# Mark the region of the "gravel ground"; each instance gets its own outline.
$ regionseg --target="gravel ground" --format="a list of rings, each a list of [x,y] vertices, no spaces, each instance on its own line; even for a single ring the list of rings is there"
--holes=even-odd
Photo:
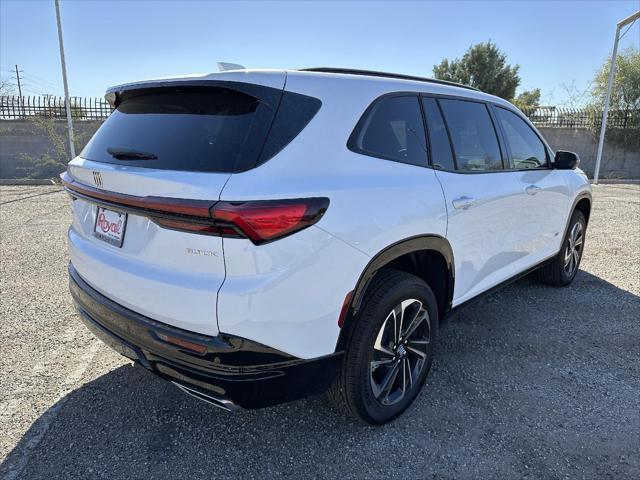
[[[320,397],[262,410],[230,415],[191,398],[109,350],[86,331],[74,313],[67,290],[65,233],[71,218],[67,197],[53,187],[0,187],[1,266],[0,371],[0,477],[7,479],[66,478],[195,478],[214,477],[269,478],[277,476],[299,478],[640,478],[640,185],[611,185],[595,187],[595,199],[582,268],[571,288],[549,289],[528,278],[461,310],[442,326],[439,350],[426,388],[413,407],[400,419],[382,428],[364,427],[329,409]]]

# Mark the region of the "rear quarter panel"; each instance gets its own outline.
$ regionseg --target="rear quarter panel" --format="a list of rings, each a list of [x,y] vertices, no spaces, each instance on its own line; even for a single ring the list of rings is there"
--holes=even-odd
[[[446,233],[446,210],[442,190],[433,170],[357,154],[347,149],[347,141],[360,116],[374,99],[389,91],[384,82],[347,82],[330,78],[322,79],[293,75],[287,80],[287,90],[320,98],[323,103],[318,113],[304,130],[278,155],[258,168],[231,176],[220,197],[226,201],[310,197],[328,197],[331,203],[324,217],[313,227],[271,244],[256,246],[245,240],[224,239],[224,247],[227,276],[218,296],[218,319],[220,331],[244,336],[300,357],[307,358],[333,353],[339,333],[337,322],[346,293],[354,289],[361,274],[372,257],[390,245],[415,235],[434,234],[444,237]]]

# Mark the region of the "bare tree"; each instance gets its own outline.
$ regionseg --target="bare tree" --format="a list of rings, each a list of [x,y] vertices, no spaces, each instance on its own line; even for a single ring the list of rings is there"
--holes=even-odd
[[[1,79],[0,80],[0,96],[3,96],[14,95],[15,93],[14,85],[9,80]]]

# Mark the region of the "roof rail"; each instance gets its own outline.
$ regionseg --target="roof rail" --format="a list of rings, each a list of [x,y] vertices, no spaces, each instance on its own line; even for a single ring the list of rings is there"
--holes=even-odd
[[[399,79],[425,82],[458,87],[477,91],[481,91],[474,87],[450,81],[400,74],[367,70],[327,67],[313,67],[311,68],[298,69],[300,71],[345,74],[381,77]]]

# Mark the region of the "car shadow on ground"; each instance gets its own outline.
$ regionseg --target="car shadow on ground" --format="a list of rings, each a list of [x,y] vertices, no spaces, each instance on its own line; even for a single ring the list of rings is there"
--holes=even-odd
[[[321,396],[262,410],[230,414],[188,396],[139,367],[123,365],[69,393],[36,420],[0,468],[10,478],[130,478],[277,477],[305,478],[454,477],[461,478],[494,477],[635,476],[640,469],[637,448],[640,429],[640,369],[638,362],[640,297],[581,270],[571,288],[547,288],[529,277],[460,310],[442,325],[437,356],[427,386],[412,408],[396,421],[384,427],[366,427],[330,409]]]

